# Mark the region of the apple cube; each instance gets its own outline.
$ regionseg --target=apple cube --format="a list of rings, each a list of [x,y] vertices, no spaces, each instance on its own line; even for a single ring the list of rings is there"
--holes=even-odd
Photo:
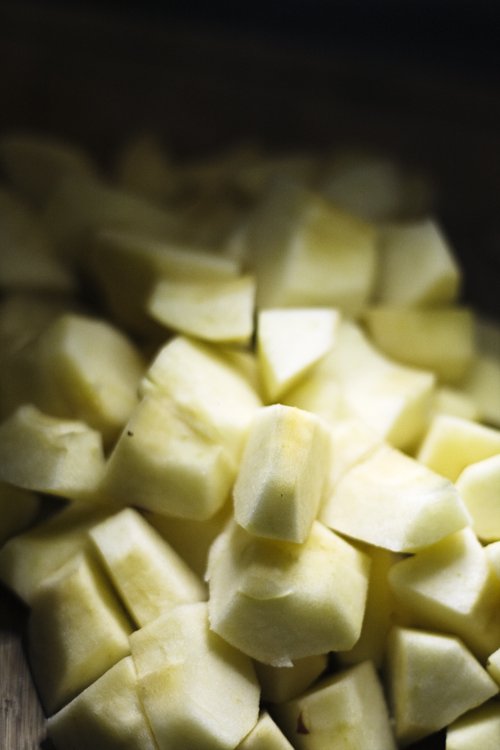
[[[233,750],[257,723],[259,710],[259,689],[251,660],[209,630],[207,603],[179,605],[130,636],[131,649],[138,674],[139,694],[159,748],[183,748],[195,750]]]
[[[124,750],[157,750],[157,745],[154,739],[138,695],[136,673],[132,657],[126,656],[109,669],[48,720],[48,730],[50,738],[58,750],[107,750],[114,747]]]
[[[362,541],[396,552],[412,552],[429,545],[467,525],[469,521],[468,513],[454,485],[448,480],[401,452],[387,445],[382,445],[348,470],[339,480],[320,512],[319,519],[326,525],[336,531]]]
[[[381,307],[369,309],[365,315],[368,330],[374,342],[386,355],[404,364],[434,372],[441,382],[455,383],[465,376],[468,369],[472,364],[475,353],[474,340],[474,321],[472,311],[457,307],[421,308]]]
[[[394,713],[396,737],[402,748],[449,725],[462,715],[480,705],[498,693],[498,687],[481,665],[468,650],[458,637],[408,628],[394,627],[389,637],[387,656],[388,660],[387,677],[391,705]]]
[[[309,412],[279,404],[261,408],[255,416],[245,448],[233,491],[235,517],[238,523],[248,531],[259,536],[300,543],[305,542],[317,513],[328,473],[328,462],[330,454],[329,431],[319,418]]]
[[[461,716],[448,727],[446,735],[446,750],[482,750],[496,750],[500,745],[500,706],[497,701],[492,700]]]
[[[115,318],[130,330],[141,335],[162,331],[162,327],[154,323],[147,310],[147,302],[155,284],[162,279],[174,281],[198,281],[203,282],[234,279],[239,271],[238,263],[231,259],[218,256],[213,253],[184,246],[172,239],[177,236],[179,228],[165,233],[164,228],[155,229],[155,223],[141,229],[123,228],[108,225],[97,232],[88,254],[87,262],[90,275],[95,281],[109,309]]]
[[[333,349],[315,367],[315,378],[318,372],[340,383],[346,414],[363,420],[376,432],[395,447],[405,450],[413,447],[420,439],[427,428],[434,391],[435,378],[433,374],[403,366],[382,355],[368,339],[359,326],[345,319],[339,325]]]
[[[454,416],[475,421],[479,421],[480,417],[480,411],[475,400],[459,387],[447,386],[442,385],[437,387],[433,401],[432,408],[432,417],[441,414]]]
[[[137,389],[145,367],[142,358],[130,340],[116,328],[105,321],[74,314],[66,314],[53,321],[40,337],[37,344],[39,377],[43,380],[47,400],[39,406],[48,412],[61,417],[80,419],[102,433],[104,442],[108,445],[114,441],[137,403]]]
[[[0,424],[0,480],[22,488],[75,499],[89,498],[94,494],[103,476],[105,466],[101,435],[81,421],[56,418],[43,413],[32,405],[27,404],[20,407],[8,418]]]
[[[139,627],[154,619],[167,610],[178,604],[203,600],[206,596],[206,590],[199,578],[192,572],[183,560],[142,517],[137,511],[127,508],[94,526],[89,532],[92,541],[100,556],[116,590],[132,618]]]
[[[500,347],[495,355],[477,354],[465,377],[459,384],[465,396],[471,399],[475,405],[480,419],[496,428],[500,428]]]
[[[263,196],[248,227],[248,255],[257,276],[257,303],[260,308],[314,306],[337,307],[349,314],[356,314],[365,307],[370,297],[374,281],[377,260],[374,229],[368,224],[336,208],[317,195],[291,182],[278,181]]]
[[[214,442],[199,422],[186,420],[172,403],[153,394],[143,399],[135,409],[127,425],[117,442],[108,460],[101,490],[104,497],[110,498],[118,505],[128,504],[155,512],[182,518],[203,520],[217,513],[228,499],[236,469],[232,458],[221,443]]]
[[[369,576],[369,558],[318,522],[314,523],[308,539],[301,545],[255,537],[231,521],[224,531],[215,541],[210,551],[207,575],[209,583],[209,607],[211,628],[229,643],[258,661],[276,666],[286,666],[303,657],[323,654],[332,650],[346,650],[352,647],[359,637],[363,620]]]
[[[480,539],[486,541],[500,540],[500,499],[499,495],[500,481],[500,451],[498,454],[467,466],[461,473],[456,482],[457,489],[471,515],[473,528]]]
[[[262,405],[262,401],[246,377],[230,359],[213,347],[179,335],[159,351],[142,382],[142,393],[156,392],[173,401],[179,414],[201,434],[218,443],[222,443],[235,460],[239,460],[250,423],[257,409]]]
[[[285,393],[281,399],[281,403],[311,412],[322,418],[328,424],[333,427],[337,422],[345,417],[346,409],[340,384],[330,377],[324,375],[314,367],[297,384]]]
[[[470,465],[500,453],[500,430],[488,427],[466,419],[447,415],[438,415],[433,419],[417,453],[417,459],[432,470],[456,482],[463,470]]]
[[[294,700],[273,707],[272,714],[296,750],[329,750],[334,747],[338,750],[397,750],[392,731],[382,687],[373,664],[367,661],[328,678],[309,691]]]
[[[267,712],[261,714],[256,725],[238,746],[236,750],[262,750],[263,747],[267,750],[293,750],[293,748],[276,724]]]
[[[130,652],[128,638],[132,628],[110,586],[91,556],[80,554],[71,559],[40,587],[33,598],[28,627],[28,642],[30,662],[35,682],[45,709],[49,715],[58,710],[117,662]]]
[[[386,225],[381,228],[379,235],[379,268],[377,285],[375,294],[378,302],[383,305],[410,306],[449,304],[456,300],[460,289],[461,273],[458,263],[442,231],[435,221],[427,217],[417,221]]]
[[[258,315],[257,332],[257,351],[261,374],[265,390],[270,401],[275,401],[300,380],[302,376],[332,348],[335,338],[335,334],[339,321],[339,314],[337,310],[324,308],[298,308],[261,310]]]
[[[324,654],[305,657],[295,660],[290,666],[274,666],[256,661],[254,663],[255,669],[261,688],[262,700],[273,703],[282,703],[297,697],[308,689],[326,671],[328,664],[328,655]]]
[[[468,647],[482,659],[500,647],[500,580],[495,574],[487,554],[471,529],[467,528],[449,536],[409,558],[394,565],[389,574],[390,584],[397,597],[412,614],[414,624],[446,631],[461,637]]]
[[[252,335],[255,292],[255,279],[248,275],[226,280],[216,281],[181,281],[162,278],[155,283],[147,302],[147,310],[154,319],[168,328],[209,341],[248,344]]]
[[[89,547],[87,532],[93,525],[100,522],[109,514],[110,510],[104,506],[83,503],[69,505],[43,522],[6,542],[0,550],[0,580],[14,592],[21,600],[30,605],[36,592],[42,583],[71,558]],[[18,492],[25,492],[21,490],[14,490]]]

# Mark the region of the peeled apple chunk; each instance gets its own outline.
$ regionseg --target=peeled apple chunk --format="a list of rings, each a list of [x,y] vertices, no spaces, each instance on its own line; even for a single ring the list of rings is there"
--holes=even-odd
[[[179,335],[161,348],[143,378],[141,388],[143,394],[153,391],[173,401],[178,412],[186,422],[207,439],[223,444],[235,459],[239,460],[243,443],[253,416],[262,403],[260,398],[245,376],[232,361],[216,348]]]
[[[456,486],[472,518],[472,523],[474,530],[479,538],[484,541],[491,541],[500,540],[500,451],[498,454],[467,466],[461,473],[456,482]]]
[[[454,485],[442,476],[428,469],[414,459],[387,445],[383,445],[350,469],[341,477],[321,509],[319,519],[327,526],[336,531],[362,541],[396,552],[412,552],[427,546],[464,527],[469,523],[468,513]]]
[[[209,630],[207,607],[205,603],[180,605],[130,636],[131,650],[138,674],[139,695],[160,750],[179,748],[186,750],[234,750],[257,723],[259,710],[259,689],[251,660]]]
[[[252,424],[243,454],[233,491],[235,517],[238,523],[252,534],[291,542],[304,543],[317,514],[327,476],[330,453],[329,431],[319,418],[309,412],[275,403],[258,411]]]
[[[4,544],[0,551],[0,580],[7,586],[26,604],[30,605],[36,592],[42,583],[74,556],[90,546],[87,531],[110,513],[110,509],[103,505],[81,503],[67,505],[64,509],[30,529],[12,538]],[[18,492],[25,492],[21,490],[14,490]]]
[[[446,735],[446,750],[496,750],[500,745],[500,704],[496,701],[490,701],[478,707],[460,717],[448,727]]]
[[[298,308],[261,310],[258,315],[257,328],[257,351],[260,370],[265,389],[270,401],[278,399],[307,372],[318,361],[333,347],[335,334],[340,317],[338,310],[322,308]]]
[[[480,705],[498,693],[498,687],[481,665],[459,639],[453,636],[407,628],[395,627],[391,632],[388,643],[388,683],[391,705],[394,712],[396,737],[402,748],[449,725],[464,713]]]
[[[447,415],[437,415],[432,421],[418,451],[417,456],[418,461],[433,470],[455,482],[466,467],[500,453],[500,431],[466,419]]]
[[[442,383],[455,383],[464,377],[473,362],[475,352],[474,339],[474,321],[472,311],[462,308],[449,306],[428,308],[376,307],[366,311],[365,318],[368,330],[374,342],[387,356],[407,365],[432,371]]]
[[[344,416],[356,417],[363,421],[379,435],[397,448],[404,450],[412,448],[421,438],[426,430],[435,389],[435,376],[431,373],[407,367],[396,362],[383,355],[354,321],[343,318],[339,324],[333,349],[315,366],[312,377],[331,379],[339,384],[344,405]]]
[[[439,226],[431,218],[425,218],[418,221],[395,223],[382,226],[379,231],[379,267],[375,294],[378,304],[410,307],[451,304],[457,298],[461,281],[461,271],[452,251]]]
[[[267,750],[293,750],[292,746],[272,719],[268,713],[263,713],[259,718],[258,722],[252,730],[238,746],[237,750],[262,750],[263,747]]]
[[[220,510],[229,496],[236,469],[232,460],[224,446],[215,442],[199,427],[200,423],[187,421],[178,411],[175,404],[153,394],[144,398],[133,411],[130,419],[117,442],[107,462],[105,474],[100,490],[103,496],[110,499],[117,505],[134,505],[140,508],[175,517],[201,520],[209,518]]]
[[[139,627],[154,619],[168,609],[178,604],[203,600],[206,596],[205,588],[202,583],[181,558],[142,517],[138,512],[129,507],[94,526],[89,532],[90,536],[126,609]]]
[[[394,565],[389,572],[390,584],[397,597],[408,610],[415,624],[446,631],[460,636],[470,649],[481,658],[485,658],[500,646],[500,580],[494,571],[487,553],[469,527],[441,540],[437,543]]]
[[[119,661],[48,720],[49,735],[57,750],[109,750],[116,747],[122,750],[157,750],[157,745],[154,739],[139,698],[137,687],[137,677],[132,657],[128,656]]]
[[[211,547],[208,566],[210,626],[213,630],[238,649],[261,662],[276,666],[285,666],[300,658],[351,648],[359,637],[364,613],[368,585],[369,558],[319,523],[315,522],[307,539],[302,545],[257,538],[231,521]]]
[[[250,276],[241,276],[234,279],[218,281],[175,281],[161,278],[154,286],[147,302],[147,310],[155,320],[169,328],[209,341],[248,344],[252,336],[255,292],[255,279]]]
[[[19,487],[74,499],[89,497],[95,492],[104,474],[104,458],[101,435],[81,421],[57,418],[43,413],[32,405],[27,404],[18,408],[10,417],[0,424],[0,480],[13,484]]]
[[[292,182],[277,181],[262,198],[249,224],[247,236],[252,267],[257,277],[257,303],[260,308],[318,306],[337,307],[349,314],[358,314],[368,303],[374,283],[377,256],[375,247],[376,235],[372,226],[335,207],[318,195]]]
[[[39,377],[43,380],[46,402],[40,406],[56,416],[80,419],[103,434],[104,441],[108,444],[115,439],[137,403],[137,389],[145,367],[142,357],[129,339],[119,330],[106,321],[81,315],[65,314],[53,321],[41,335],[37,343]]]
[[[366,661],[361,664],[327,678],[312,689],[296,699],[273,707],[272,712],[273,716],[296,750],[339,750],[397,750],[381,685],[372,662]]]
[[[82,554],[74,557],[39,588],[33,600],[28,626],[30,664],[44,707],[49,715],[59,709],[122,658],[130,653],[128,637],[132,630],[130,623],[99,568],[90,555]]]

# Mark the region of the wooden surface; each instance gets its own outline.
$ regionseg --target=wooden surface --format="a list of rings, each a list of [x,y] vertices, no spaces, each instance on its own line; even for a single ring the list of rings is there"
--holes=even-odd
[[[466,267],[467,296],[489,314],[499,313],[500,261],[500,234],[498,197],[500,193],[500,103],[496,82],[412,66],[397,66],[382,59],[368,60],[359,55],[315,53],[285,44],[280,47],[248,35],[235,38],[180,26],[167,28],[145,22],[133,25],[112,15],[72,13],[67,9],[47,10],[45,4],[5,3],[0,2],[0,132],[22,129],[52,133],[81,142],[105,159],[130,133],[151,129],[162,133],[178,154],[209,151],[254,137],[275,148],[325,148],[344,143],[378,147],[423,167],[437,177],[441,197],[439,212]],[[23,655],[22,636],[26,613],[4,590],[0,589],[0,750],[35,750],[45,738],[44,721]],[[444,747],[440,739],[426,747]]]

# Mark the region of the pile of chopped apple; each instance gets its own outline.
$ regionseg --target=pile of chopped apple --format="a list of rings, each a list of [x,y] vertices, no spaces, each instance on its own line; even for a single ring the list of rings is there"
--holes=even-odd
[[[123,150],[112,181],[76,148],[43,138],[11,136],[0,139],[0,160],[4,177],[0,195],[0,578],[29,608],[27,654],[53,743],[59,750],[392,750],[440,733],[447,750],[500,748],[500,325],[484,321],[461,301],[461,269],[445,235],[432,216],[432,193],[417,175],[387,159],[364,154],[271,156],[250,145],[202,162],[174,163],[154,139],[137,139]]]

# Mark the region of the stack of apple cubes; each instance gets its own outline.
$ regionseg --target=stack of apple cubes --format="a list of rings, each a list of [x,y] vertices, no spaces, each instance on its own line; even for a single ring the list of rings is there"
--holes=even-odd
[[[302,156],[272,157],[250,147],[187,165],[171,164],[154,139],[138,139],[124,150],[112,185],[78,149],[45,139],[14,136],[0,140],[5,187],[0,190],[0,409],[0,578],[29,608],[28,637],[29,660],[55,746],[64,750],[92,748],[246,750],[322,749],[391,750],[446,729],[446,750],[500,747],[500,429],[500,330],[459,303],[461,272],[440,227],[428,216],[428,196],[414,176],[386,159],[348,153],[331,159]],[[61,498],[56,514],[39,516],[49,497]]]

